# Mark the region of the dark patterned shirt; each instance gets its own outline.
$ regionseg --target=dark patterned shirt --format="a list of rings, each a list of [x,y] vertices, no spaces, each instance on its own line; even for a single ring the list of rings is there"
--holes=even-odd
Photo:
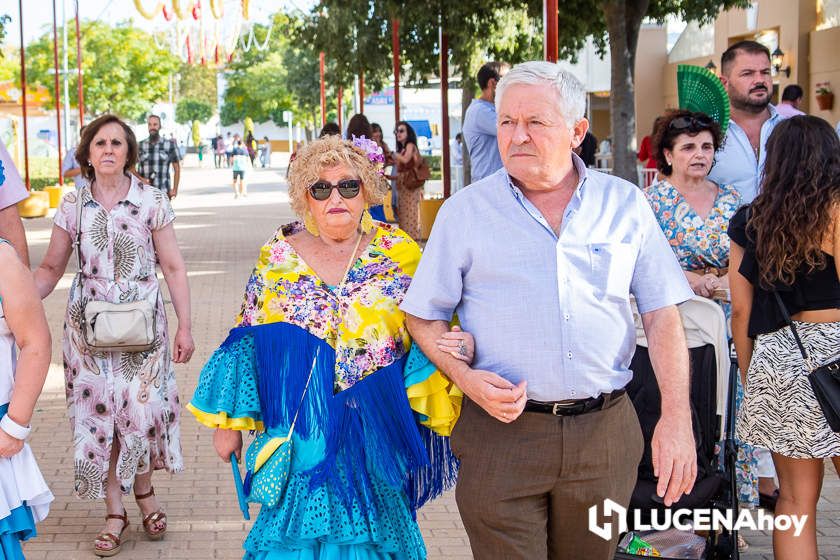
[[[169,139],[161,138],[154,144],[148,138],[139,142],[139,152],[138,171],[144,178],[149,179],[154,186],[168,193],[170,189],[170,178],[169,169],[171,163],[178,163],[181,159],[177,144]]]

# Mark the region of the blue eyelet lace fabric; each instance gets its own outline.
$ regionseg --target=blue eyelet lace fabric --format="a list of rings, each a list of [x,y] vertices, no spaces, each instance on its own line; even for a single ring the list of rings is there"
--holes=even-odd
[[[212,356],[204,367],[191,402],[192,406],[209,414],[225,413],[229,418],[251,418],[257,421],[261,420],[261,410],[257,385],[256,367],[253,337],[245,336],[227,348],[220,348]]]

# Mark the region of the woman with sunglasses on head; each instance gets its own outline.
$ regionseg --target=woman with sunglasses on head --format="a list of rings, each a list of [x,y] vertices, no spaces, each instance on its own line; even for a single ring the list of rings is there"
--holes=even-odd
[[[423,196],[423,183],[419,187],[412,183],[410,176],[419,165],[421,156],[417,145],[417,137],[413,128],[405,121],[399,121],[395,127],[396,145],[396,150],[393,154],[393,158],[397,166],[397,178],[396,182],[398,195],[397,212],[400,226],[413,239],[419,239],[421,235],[420,212],[420,206]]]
[[[840,355],[840,143],[832,127],[818,117],[797,115],[778,124],[767,141],[765,166],[759,193],[750,206],[739,209],[728,227],[732,242],[732,330],[742,376],[747,389],[738,417],[737,434],[742,440],[770,450],[779,480],[779,493],[775,514],[808,515],[802,533],[797,538],[792,530],[776,530],[772,533],[775,559],[817,560],[816,513],[824,475],[824,460],[829,458],[840,471],[840,434],[831,430],[808,379],[809,370],[837,360]],[[808,358],[806,363],[793,334],[799,335]],[[793,319],[793,330],[785,314]]]
[[[451,385],[434,367],[406,367],[411,341],[399,306],[420,258],[418,245],[397,227],[372,220],[367,207],[380,201],[386,190],[380,171],[385,158],[375,142],[363,138],[350,141],[331,136],[310,143],[292,164],[289,179],[290,206],[302,220],[282,226],[262,249],[246,289],[236,326],[204,368],[189,408],[203,424],[216,429],[214,445],[222,460],[241,456],[243,430],[257,430],[259,434],[246,453],[246,494],[263,505],[245,545],[245,559],[425,559],[425,549],[413,513],[417,507],[455,481],[447,438],[461,401],[450,393]],[[470,362],[474,350],[472,338],[456,329],[439,341],[440,349]],[[292,433],[289,477],[283,482],[274,474],[283,468],[285,451],[272,452],[272,445]],[[413,364],[426,357],[412,354]]]
[[[654,156],[663,179],[645,188],[644,192],[661,227],[669,241],[693,290],[697,295],[709,298],[728,289],[730,241],[727,232],[729,221],[741,205],[741,197],[731,185],[718,185],[707,178],[722,138],[720,125],[705,114],[683,110],[674,110],[659,119],[653,136]],[[757,506],[759,500],[756,470],[757,460],[751,446],[740,446],[737,472],[740,502],[748,506]],[[728,320],[731,306],[721,303]],[[741,549],[747,548],[742,538]]]

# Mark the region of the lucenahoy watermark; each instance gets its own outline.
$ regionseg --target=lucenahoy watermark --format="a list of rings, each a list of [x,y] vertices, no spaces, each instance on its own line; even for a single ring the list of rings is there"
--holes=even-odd
[[[642,511],[634,510],[633,528],[638,531],[655,530],[662,531],[673,528],[680,530],[701,530],[708,531],[725,529],[729,531],[754,530],[784,530],[794,529],[794,536],[800,536],[808,515],[772,515],[761,509],[755,511],[743,508],[736,517],[733,510],[697,509],[654,510],[649,511],[650,523],[641,523]],[[602,511],[604,516],[609,518],[614,514],[618,515],[617,535],[628,531],[627,509],[611,499],[604,499]],[[614,534],[613,523],[608,522],[598,525],[598,505],[592,505],[588,511],[589,531],[606,540],[610,540]]]

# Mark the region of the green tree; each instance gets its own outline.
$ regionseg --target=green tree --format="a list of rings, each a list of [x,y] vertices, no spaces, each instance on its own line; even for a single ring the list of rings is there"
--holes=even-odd
[[[177,123],[184,124],[196,121],[203,123],[208,121],[213,116],[213,108],[208,104],[200,100],[188,98],[183,98],[176,104],[175,113],[175,119]]]
[[[178,72],[180,79],[179,97],[182,99],[187,98],[200,101],[210,106],[212,111],[215,112],[217,105],[217,88],[216,69],[211,67],[195,64],[182,63]]]
[[[634,75],[636,52],[641,24],[645,18],[662,23],[669,16],[676,16],[686,21],[711,22],[721,10],[748,6],[749,0],[570,0],[564,3],[558,15],[559,28],[563,35],[569,35],[580,43],[589,35],[593,35],[602,46],[607,37],[611,58],[611,90],[610,101],[614,164],[613,173],[632,182],[636,182],[636,159],[632,141],[635,133],[635,98]]]
[[[256,122],[274,121],[281,124],[283,110],[289,109],[292,102],[285,84],[285,79],[289,69],[285,67],[284,61],[285,51],[289,45],[288,29],[291,25],[289,15],[279,12],[273,15],[273,28],[268,47],[261,51],[254,47],[247,51],[239,49],[225,71],[226,86],[223,105],[220,109],[220,119],[222,124],[226,126],[243,120],[248,115]],[[257,24],[255,28],[256,42],[262,43],[269,27]]]
[[[377,0],[380,10],[387,10],[400,20],[400,49],[404,64],[404,74],[410,83],[424,83],[430,75],[439,75],[440,38],[439,29],[444,29],[448,36],[450,67],[460,79],[462,94],[462,117],[477,92],[476,74],[482,64],[493,59],[514,63],[541,57],[542,42],[541,23],[541,0],[460,0],[456,2],[437,0],[421,3],[404,0]],[[465,157],[464,166],[465,180],[469,181],[469,160]]]
[[[81,27],[83,54],[84,91],[85,113],[93,115],[110,112],[132,120],[141,120],[154,103],[168,96],[169,76],[179,70],[180,62],[177,57],[168,51],[156,47],[152,36],[127,22],[112,26],[96,21],[85,21]],[[52,73],[53,57],[51,32],[47,32],[27,47],[27,79],[33,85],[43,85],[55,97]],[[70,68],[76,68],[75,25],[68,27],[68,44],[73,46],[68,53]],[[77,104],[77,76],[71,72],[69,92],[72,104]]]
[[[7,25],[11,22],[11,18],[8,14],[0,15],[0,46],[5,42],[5,38],[7,34]],[[2,49],[0,50],[0,58],[4,57]]]

